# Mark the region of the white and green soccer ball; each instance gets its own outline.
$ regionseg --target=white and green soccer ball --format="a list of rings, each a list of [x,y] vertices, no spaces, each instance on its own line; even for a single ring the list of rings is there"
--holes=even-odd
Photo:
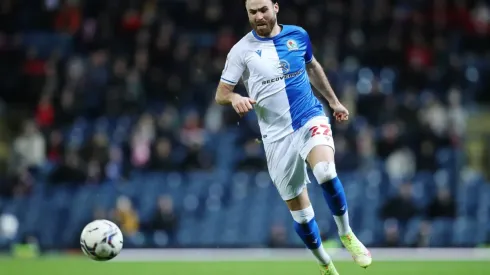
[[[90,258],[97,261],[107,261],[116,257],[121,251],[123,247],[123,236],[119,227],[111,221],[105,220],[96,220],[86,225],[81,234],[80,240],[81,248],[84,254]]]

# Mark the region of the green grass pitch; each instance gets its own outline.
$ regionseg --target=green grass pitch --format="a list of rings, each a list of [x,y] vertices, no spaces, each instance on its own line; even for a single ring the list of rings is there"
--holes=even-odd
[[[219,275],[223,274],[244,275],[304,275],[311,274],[318,275],[319,272],[314,262],[287,262],[283,261],[279,262],[270,261],[266,262],[94,262],[87,259],[61,258],[53,258],[29,260],[20,260],[4,259],[0,260],[1,274],[10,275],[139,275]],[[405,261],[403,262],[375,262],[368,269],[363,269],[357,266],[352,262],[335,262],[340,275],[432,275],[459,275],[463,274],[480,275],[490,275],[489,263],[483,262],[457,262],[453,261],[443,262],[415,262]]]

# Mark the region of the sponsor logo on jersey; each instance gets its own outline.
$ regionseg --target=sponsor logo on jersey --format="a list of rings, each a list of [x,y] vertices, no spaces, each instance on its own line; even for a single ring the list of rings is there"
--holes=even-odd
[[[270,84],[276,82],[283,80],[284,80],[295,77],[301,75],[304,71],[305,70],[301,70],[293,73],[287,74],[282,75],[282,76],[267,80],[263,81],[262,80],[262,85]]]
[[[281,69],[282,73],[285,74],[289,73],[290,69],[290,64],[285,60],[280,60],[279,63],[279,69]]]

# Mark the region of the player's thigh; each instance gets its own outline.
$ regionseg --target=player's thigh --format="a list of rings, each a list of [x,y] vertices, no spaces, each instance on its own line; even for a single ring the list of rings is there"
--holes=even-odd
[[[334,162],[334,151],[332,147],[327,145],[315,145],[310,151],[306,158],[308,163],[312,168],[316,166],[316,164],[320,163],[321,162]]]
[[[298,136],[299,142],[303,144],[301,151],[301,157],[307,161],[312,169],[318,162],[334,162],[334,152],[335,148],[330,124],[328,117],[315,117],[302,128]]]
[[[310,182],[308,176],[305,162],[300,156],[296,146],[294,146],[292,135],[273,143],[265,144],[265,149],[269,173],[274,184],[282,199],[287,202],[295,199],[302,194],[306,184]]]

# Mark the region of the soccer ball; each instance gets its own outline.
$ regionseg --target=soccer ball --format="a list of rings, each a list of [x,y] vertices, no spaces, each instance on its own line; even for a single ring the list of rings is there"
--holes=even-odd
[[[121,231],[117,225],[110,221],[106,220],[96,220],[86,225],[81,234],[80,240],[82,252],[93,260],[100,261],[107,261],[112,259],[118,255],[122,249],[123,245],[123,236]]]

